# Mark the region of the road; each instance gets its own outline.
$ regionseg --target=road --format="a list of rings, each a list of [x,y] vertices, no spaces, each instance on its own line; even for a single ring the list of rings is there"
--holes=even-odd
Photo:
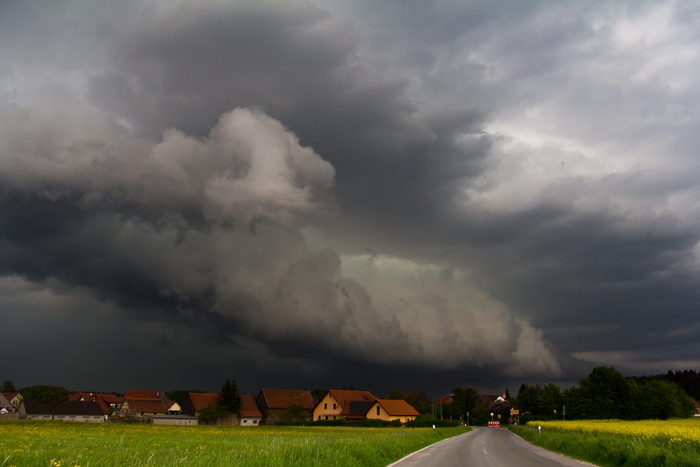
[[[487,467],[580,467],[593,465],[557,454],[535,446],[525,441],[505,428],[492,428],[474,427],[473,431],[442,441],[410,455],[394,463],[389,467],[448,467],[452,466]]]

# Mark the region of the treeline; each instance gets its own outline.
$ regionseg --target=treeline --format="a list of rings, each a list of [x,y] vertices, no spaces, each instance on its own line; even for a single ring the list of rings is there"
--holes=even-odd
[[[683,418],[692,416],[695,406],[689,395],[679,384],[664,377],[624,377],[615,367],[595,367],[589,376],[581,380],[579,386],[572,387],[562,392],[559,387],[551,383],[543,387],[522,384],[516,402],[522,413],[526,413],[530,418],[547,419],[621,419],[627,420]]]
[[[644,384],[652,380],[666,380],[674,383],[681,387],[690,397],[696,400],[700,400],[700,374],[694,370],[673,371],[669,370],[667,373],[663,374],[648,376],[641,376],[633,377],[631,378],[640,384]]]

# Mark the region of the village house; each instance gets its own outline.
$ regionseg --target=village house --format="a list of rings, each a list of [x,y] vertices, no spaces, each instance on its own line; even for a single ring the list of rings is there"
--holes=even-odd
[[[261,424],[263,416],[256,403],[255,398],[251,395],[241,395],[241,400],[242,404],[239,413],[238,425],[243,426],[257,426]]]
[[[105,421],[106,417],[102,408],[99,403],[92,401],[71,401],[52,407],[51,405],[30,399],[24,399],[18,409],[19,419],[36,420],[55,420],[79,422],[87,422],[100,423]]]
[[[366,413],[366,419],[377,419],[387,421],[399,421],[403,424],[416,419],[419,414],[414,407],[413,407],[404,400],[376,399]]]
[[[0,414],[5,414],[10,413],[15,411],[15,409],[9,400],[5,397],[4,393],[0,393]]]
[[[378,398],[368,391],[329,389],[313,408],[313,420],[337,420],[341,419],[350,420],[360,420],[366,418],[366,413]]]
[[[11,411],[15,411],[19,406],[22,400],[22,395],[18,392],[4,392],[0,394],[0,406],[4,406]],[[2,402],[4,399],[8,405],[4,405]]]
[[[314,406],[313,398],[310,391],[306,390],[294,390],[270,389],[262,388],[255,401],[262,416],[262,424],[274,424],[281,420],[287,412],[290,406],[295,405],[301,406],[304,410],[304,418],[311,419]]]
[[[68,397],[70,401],[87,401],[99,403],[106,415],[110,415],[115,412],[120,410],[124,401],[124,397],[113,394],[91,393],[79,393],[70,393]]]
[[[209,409],[214,410],[216,407],[218,399],[218,393],[189,393],[188,397],[183,406],[183,413],[196,417],[199,417],[204,409]]]
[[[244,426],[257,426],[261,424],[262,419],[262,415],[256,404],[255,398],[250,395],[241,395],[241,408],[236,416],[231,418],[231,422],[237,425]],[[183,407],[183,412],[196,418],[199,418],[203,410],[208,409],[215,410],[219,395],[218,393],[190,393]]]
[[[140,418],[145,416],[162,415],[173,415],[181,413],[181,407],[175,402],[170,401],[164,390],[129,390],[124,397],[124,402],[120,411],[121,416],[126,417],[136,417]]]

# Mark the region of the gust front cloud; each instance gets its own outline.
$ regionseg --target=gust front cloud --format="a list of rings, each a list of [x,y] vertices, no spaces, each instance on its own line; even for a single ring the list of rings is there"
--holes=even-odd
[[[404,259],[366,256],[341,256],[325,246],[312,246],[303,231],[320,216],[330,216],[337,210],[330,193],[336,175],[333,166],[310,148],[303,146],[293,132],[263,112],[240,107],[222,115],[207,137],[196,139],[174,128],[163,132],[160,142],[137,138],[109,118],[94,116],[82,118],[29,109],[5,102],[0,110],[0,192],[3,253],[1,274],[39,280],[53,279],[91,290],[141,314],[150,314],[158,297],[165,298],[175,314],[215,314],[224,318],[229,341],[311,342],[314,347],[366,361],[458,368],[463,365],[484,365],[502,368],[512,375],[558,375],[562,370],[539,330],[513,315],[506,305],[480,291],[464,272]]]

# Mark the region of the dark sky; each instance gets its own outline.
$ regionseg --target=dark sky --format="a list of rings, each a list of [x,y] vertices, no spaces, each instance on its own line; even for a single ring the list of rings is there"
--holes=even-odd
[[[629,374],[652,374],[678,369],[700,369],[700,261],[700,82],[700,5],[693,1],[327,1],[156,1],[22,0],[0,2],[0,119],[0,377],[18,385],[51,384],[78,390],[124,391],[135,388],[218,390],[225,379],[234,377],[245,394],[264,388],[359,388],[383,394],[390,390],[447,392],[459,384],[487,392],[517,391],[520,383],[574,384],[597,364],[613,365]]]

